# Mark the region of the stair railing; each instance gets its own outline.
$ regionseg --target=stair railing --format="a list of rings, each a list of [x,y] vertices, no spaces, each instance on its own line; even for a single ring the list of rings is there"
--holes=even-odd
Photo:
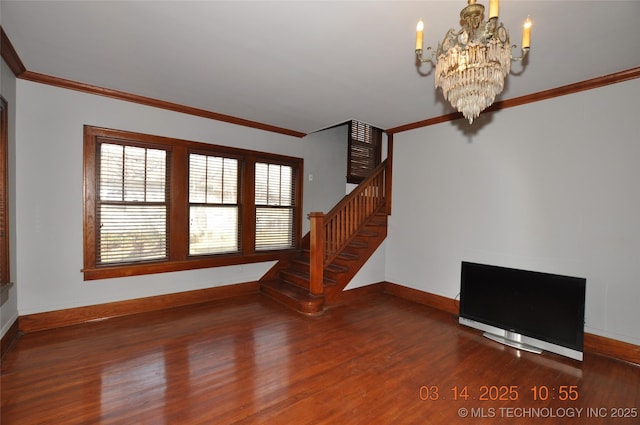
[[[310,293],[320,296],[323,292],[323,271],[352,240],[360,229],[369,218],[384,207],[384,212],[389,211],[387,191],[391,189],[387,182],[387,161],[385,160],[361,183],[349,194],[342,199],[329,213],[313,212],[309,214],[310,224]]]

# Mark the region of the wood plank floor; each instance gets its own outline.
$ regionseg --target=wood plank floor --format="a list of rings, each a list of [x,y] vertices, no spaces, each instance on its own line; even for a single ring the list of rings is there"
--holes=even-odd
[[[370,294],[361,300],[333,308],[319,317],[306,317],[292,312],[265,297],[253,295],[193,306],[108,320],[24,335],[6,356],[1,367],[1,424],[409,424],[605,424],[636,425],[640,423],[640,366],[586,353],[584,363],[549,354],[536,355],[501,346],[483,337],[477,331],[460,326],[450,314],[384,294]]]

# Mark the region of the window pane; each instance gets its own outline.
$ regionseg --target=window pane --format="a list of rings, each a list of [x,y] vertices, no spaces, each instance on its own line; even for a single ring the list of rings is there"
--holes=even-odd
[[[279,165],[269,164],[268,180],[268,184],[267,205],[280,205],[280,172],[281,168]]]
[[[100,220],[100,243],[98,249],[98,262],[104,264],[109,263],[130,262],[161,259],[167,257],[166,222],[166,206],[126,205],[115,205],[103,204],[99,210]]]
[[[189,166],[189,203],[195,203],[218,204],[237,204],[238,188],[238,159],[209,156],[197,154],[191,154]]]
[[[291,166],[272,164],[256,163],[256,178],[255,191],[256,205],[284,206],[288,206],[292,205],[293,185],[293,170]]]
[[[293,203],[293,198],[292,193],[293,189],[292,172],[292,167],[286,166],[282,166],[281,169],[280,194],[279,205],[286,206],[291,206]]]
[[[194,203],[204,203],[206,199],[206,155],[190,154],[189,173],[189,202]]]
[[[224,253],[235,252],[239,251],[238,236],[238,208],[226,206],[190,206],[190,215],[189,254],[194,255]]]
[[[223,179],[223,196],[222,200],[224,204],[236,204],[238,201],[238,162],[236,159],[224,158]]]
[[[164,202],[166,194],[166,151],[162,150],[102,143],[101,147],[100,170],[100,200],[105,201],[154,202]]]
[[[262,163],[256,163],[255,168],[255,201],[256,205],[267,205],[268,176],[268,164]]]
[[[123,168],[124,146],[103,143],[100,146],[101,150],[100,155],[100,199],[104,201],[119,201],[123,199]]]
[[[146,149],[130,146],[126,146],[124,156],[124,201],[145,201],[145,193]]]
[[[256,235],[255,250],[286,249],[294,248],[293,233],[293,208],[256,208]]]
[[[164,202],[166,195],[166,151],[163,150],[147,149],[146,180],[146,202]]]
[[[207,157],[206,182],[206,203],[213,203],[218,204],[222,203],[222,197],[223,175],[222,171],[223,167],[223,158],[217,157]]]

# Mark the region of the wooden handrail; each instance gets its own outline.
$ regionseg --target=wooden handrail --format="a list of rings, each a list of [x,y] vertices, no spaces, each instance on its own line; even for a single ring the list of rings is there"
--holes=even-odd
[[[388,186],[386,182],[387,174],[387,161],[385,160],[361,183],[349,194],[342,199],[331,211],[326,214],[315,212],[309,214],[310,223],[310,293],[318,295],[323,293],[323,269],[334,260],[339,253],[351,242],[361,228],[370,217],[380,210],[387,211],[386,203]]]

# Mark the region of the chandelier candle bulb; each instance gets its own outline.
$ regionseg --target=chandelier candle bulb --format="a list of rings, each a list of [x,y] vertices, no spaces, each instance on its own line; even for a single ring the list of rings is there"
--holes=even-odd
[[[423,36],[424,24],[422,20],[419,20],[419,21],[416,27],[416,45],[415,50],[422,50],[423,46]]]
[[[528,16],[523,26],[522,41],[522,49],[526,49],[530,48],[530,39],[532,22]]]
[[[490,13],[489,14],[489,18],[497,18],[499,14],[499,0],[490,0],[490,5],[489,9]]]

